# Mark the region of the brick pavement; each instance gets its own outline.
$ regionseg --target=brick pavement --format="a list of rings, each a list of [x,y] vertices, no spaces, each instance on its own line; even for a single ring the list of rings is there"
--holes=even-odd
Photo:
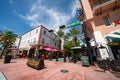
[[[26,64],[27,60],[28,59],[12,59],[11,63],[5,64],[1,64],[0,66],[0,70],[4,73],[8,80],[120,80],[120,79],[116,77],[108,71],[104,72],[99,69],[95,68],[97,69],[95,72],[95,69],[90,67],[84,67],[79,64],[69,63],[57,62],[45,60],[45,67],[47,67],[41,70],[37,70],[27,66]],[[68,73],[62,73],[61,70],[64,69],[68,70]]]

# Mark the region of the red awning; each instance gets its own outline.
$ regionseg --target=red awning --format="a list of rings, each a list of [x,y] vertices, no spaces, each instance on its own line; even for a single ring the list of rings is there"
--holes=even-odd
[[[64,53],[64,50],[58,50],[63,53]]]
[[[56,51],[54,52],[60,51],[56,49],[52,49],[52,51]]]
[[[61,51],[59,50],[54,48],[50,48],[46,47],[48,48],[42,48],[48,51],[55,51],[53,52]]]
[[[52,51],[52,48],[42,48],[48,51]]]
[[[7,48],[7,50],[17,50],[17,48]]]

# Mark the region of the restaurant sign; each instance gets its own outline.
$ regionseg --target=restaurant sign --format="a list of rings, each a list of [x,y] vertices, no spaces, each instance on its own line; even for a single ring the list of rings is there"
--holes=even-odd
[[[120,20],[116,20],[115,22],[114,20],[115,26],[120,25]]]

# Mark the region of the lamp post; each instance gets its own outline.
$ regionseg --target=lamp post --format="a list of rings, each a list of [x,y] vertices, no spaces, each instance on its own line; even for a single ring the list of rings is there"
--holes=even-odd
[[[84,22],[83,20],[81,24],[84,32],[85,39],[87,50],[88,55],[90,64],[93,65],[94,65],[93,56],[91,52],[91,48],[90,43],[89,44],[90,39],[87,34],[85,23],[85,20]]]
[[[94,65],[93,56],[91,52],[91,48],[90,43],[89,44],[90,38],[88,36],[86,26],[85,22],[86,24],[86,22],[84,18],[84,10],[81,0],[79,0],[80,2],[81,8],[83,9],[81,9],[79,14],[78,17],[78,18],[81,22],[82,20],[81,25],[83,29],[86,43],[87,50],[90,64],[93,65]]]
[[[85,40],[87,47],[87,52],[89,59],[90,64],[93,65],[94,65],[93,56],[91,52],[91,48],[90,43],[89,44],[90,39],[87,34],[87,31],[85,30],[87,30],[85,25],[85,21],[83,20],[79,20],[81,21],[77,21],[73,23],[69,24],[66,26],[65,25],[58,27],[61,29],[63,29],[73,27],[77,25],[80,25],[80,23],[83,28],[84,36],[85,36]],[[81,15],[80,13],[79,15]],[[79,23],[78,24],[78,22],[79,22]]]

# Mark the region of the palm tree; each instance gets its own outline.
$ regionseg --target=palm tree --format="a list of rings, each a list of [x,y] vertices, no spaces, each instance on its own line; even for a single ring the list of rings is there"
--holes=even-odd
[[[79,31],[78,29],[74,27],[70,29],[68,33],[66,33],[66,37],[70,39],[71,37],[72,39],[72,43],[73,41],[74,46],[79,46],[80,44],[80,43],[77,37],[81,35],[80,29]]]
[[[13,33],[13,31],[6,30],[5,33],[1,34],[0,35],[1,43],[3,46],[2,45],[3,49],[0,56],[4,55],[2,54],[8,49],[6,48],[12,47],[12,46],[16,39],[17,35]]]
[[[63,49],[64,41],[64,32],[61,30],[57,31],[59,32],[55,32],[57,33],[57,37],[61,40],[61,49]]]

